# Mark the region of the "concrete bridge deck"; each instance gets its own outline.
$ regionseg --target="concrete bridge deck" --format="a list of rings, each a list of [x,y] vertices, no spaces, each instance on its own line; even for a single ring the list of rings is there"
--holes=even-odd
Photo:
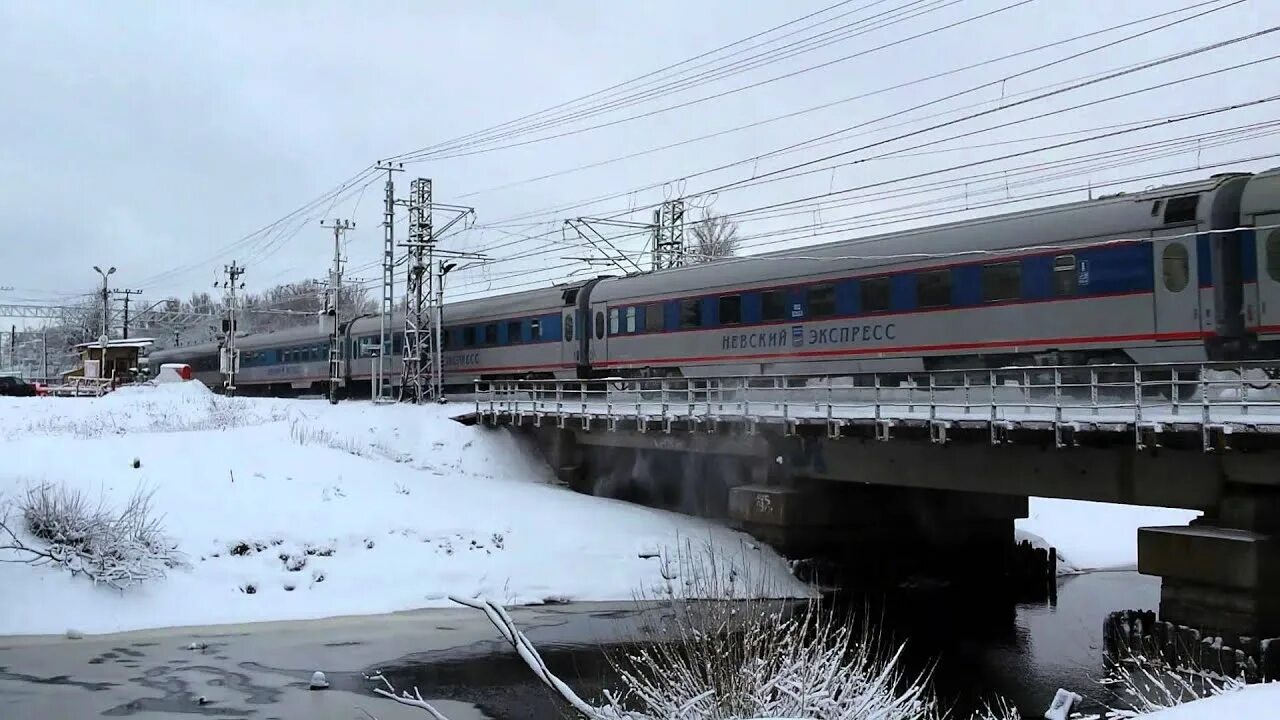
[[[474,398],[477,416],[491,422],[552,422],[561,428],[572,422],[589,429],[598,423],[613,431],[625,424],[643,432],[681,428],[714,431],[723,424],[741,424],[749,434],[760,424],[777,424],[784,434],[794,434],[803,426],[822,426],[829,437],[839,438],[846,427],[873,426],[879,439],[890,440],[895,427],[928,427],[935,442],[948,442],[950,429],[985,430],[993,445],[1004,441],[1010,430],[1051,430],[1059,447],[1071,444],[1079,433],[1127,434],[1138,448],[1159,443],[1162,432],[1199,433],[1203,451],[1223,446],[1229,436],[1244,434],[1280,435],[1280,386],[1250,366],[1196,365],[1017,368],[1002,370],[929,372],[908,379],[882,374],[807,377],[771,376],[641,380],[610,378],[587,381],[516,381],[479,384]]]

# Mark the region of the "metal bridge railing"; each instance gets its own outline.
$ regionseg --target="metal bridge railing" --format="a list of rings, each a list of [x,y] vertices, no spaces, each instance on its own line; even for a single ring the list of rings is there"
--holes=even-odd
[[[1082,427],[1134,434],[1136,444],[1168,427],[1200,429],[1208,450],[1213,432],[1280,432],[1280,381],[1267,374],[1275,363],[1174,363],[1153,365],[1038,366],[993,369],[799,376],[770,375],[682,378],[509,381],[476,382],[475,400],[477,415],[554,418],[562,425],[574,419],[609,421],[612,429],[619,418],[661,423],[668,432],[672,421],[703,423],[741,421],[752,427],[761,421],[794,424],[826,423],[833,436],[849,423],[875,423],[878,438],[887,439],[895,423],[928,424],[937,441],[945,442],[947,429],[956,424],[990,427],[994,443],[1012,427],[1052,427],[1060,445],[1069,444],[1072,434]]]

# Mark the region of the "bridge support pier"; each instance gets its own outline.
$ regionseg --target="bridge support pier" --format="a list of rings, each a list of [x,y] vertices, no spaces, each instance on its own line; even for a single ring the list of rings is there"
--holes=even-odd
[[[729,512],[731,523],[792,557],[820,557],[861,583],[875,578],[896,581],[916,574],[960,584],[988,585],[1003,582],[1013,571],[1014,519],[1027,516],[1026,497],[950,491],[799,480],[785,485],[751,484],[730,489]]]
[[[1216,508],[1187,527],[1149,527],[1138,529],[1139,571],[1162,578],[1160,609],[1161,620],[1229,638],[1267,638],[1280,636],[1280,487],[1228,483]]]

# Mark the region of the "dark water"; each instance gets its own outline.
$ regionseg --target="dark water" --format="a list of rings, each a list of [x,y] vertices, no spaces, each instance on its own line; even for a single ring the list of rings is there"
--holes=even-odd
[[[997,694],[1015,704],[1025,717],[1041,717],[1058,688],[1068,688],[1095,703],[1109,699],[1097,683],[1103,672],[1102,624],[1109,611],[1126,608],[1155,608],[1159,597],[1159,581],[1130,572],[1113,572],[1059,578],[1057,603],[992,603],[990,598],[960,598],[937,591],[899,592],[872,602],[871,614],[880,622],[883,634],[907,643],[906,663],[912,670],[934,669],[936,691],[963,716]],[[422,662],[389,662],[379,668],[399,686],[430,688],[431,696],[474,704],[487,716],[501,720],[560,720],[565,717],[563,705],[531,675],[531,671],[509,650],[491,655],[434,659]],[[598,699],[602,689],[621,687],[604,655],[607,649],[584,638],[584,643],[538,644],[547,666],[586,699]],[[609,646],[612,652],[624,650],[626,646]]]

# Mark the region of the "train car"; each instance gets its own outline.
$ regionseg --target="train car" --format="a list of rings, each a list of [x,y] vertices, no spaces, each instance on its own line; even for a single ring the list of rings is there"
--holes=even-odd
[[[1214,264],[1228,262],[1238,237],[1208,231],[1236,226],[1241,195],[1251,176],[1230,174],[1174,186],[1009,214],[602,281],[590,291],[592,372],[598,375],[683,376],[897,372],[1034,364],[1145,363],[1206,360],[1210,338],[1233,331],[1240,304],[1222,284],[1214,285]]]
[[[543,289],[449,304],[443,311],[442,352],[445,386],[470,387],[476,379],[544,379],[576,377],[585,338],[574,337],[571,314],[567,334],[561,319],[562,307],[576,307],[580,282]],[[320,321],[313,325],[268,333],[254,334],[236,338],[241,360],[235,384],[240,393],[283,396],[326,391],[329,378],[329,329]],[[363,397],[372,393],[372,377],[381,334],[381,317],[364,315],[342,324],[343,387],[345,395]],[[196,378],[217,390],[222,387],[218,356],[219,344],[210,343],[152,353],[153,363],[184,362],[191,364]],[[399,311],[390,318],[391,339],[384,348],[384,371],[395,390],[402,382],[405,316]]]

